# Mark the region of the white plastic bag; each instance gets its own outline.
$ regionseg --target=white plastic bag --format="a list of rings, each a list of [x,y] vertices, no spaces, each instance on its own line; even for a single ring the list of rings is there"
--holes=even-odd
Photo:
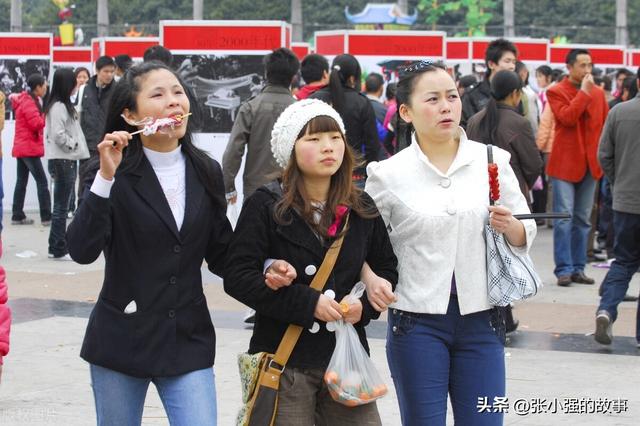
[[[341,320],[335,322],[336,330],[336,345],[324,378],[332,398],[336,401],[347,406],[358,406],[372,402],[386,394],[388,390],[368,355],[360,342],[358,335],[352,324]],[[364,291],[364,284],[360,282],[352,289],[349,298],[359,299]]]
[[[239,217],[241,206],[239,206],[237,200],[236,203],[227,205],[227,217],[232,227],[232,229],[235,229]]]

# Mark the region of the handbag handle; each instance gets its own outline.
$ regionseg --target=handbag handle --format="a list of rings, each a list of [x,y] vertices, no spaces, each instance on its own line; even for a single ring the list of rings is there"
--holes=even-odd
[[[268,367],[272,373],[276,371],[281,374],[292,353],[297,342],[304,328],[290,323],[277,349],[273,358]],[[317,273],[314,277],[310,286],[311,288],[320,292],[324,287],[339,255],[346,232],[345,231],[329,248]],[[349,216],[346,217],[344,228],[346,231],[348,223]]]

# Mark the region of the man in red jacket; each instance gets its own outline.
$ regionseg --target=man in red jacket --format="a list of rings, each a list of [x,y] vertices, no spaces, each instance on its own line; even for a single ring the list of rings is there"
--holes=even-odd
[[[589,51],[582,49],[573,49],[567,54],[566,65],[570,75],[547,91],[548,102],[556,119],[554,145],[549,157],[546,174],[551,177],[553,188],[553,211],[572,214],[571,219],[557,220],[554,227],[554,247],[555,273],[558,286],[569,286],[572,282],[584,284],[594,284],[594,280],[586,276],[584,271],[589,232],[591,227],[590,214],[593,204],[596,182],[603,174],[597,159],[598,143],[608,110],[604,93],[595,83],[591,73],[593,65]]]

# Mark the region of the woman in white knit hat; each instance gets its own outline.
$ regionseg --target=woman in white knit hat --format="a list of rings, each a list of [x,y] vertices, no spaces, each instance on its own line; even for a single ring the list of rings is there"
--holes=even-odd
[[[373,271],[393,288],[397,279],[396,261],[385,226],[371,198],[356,187],[351,178],[355,164],[354,155],[346,142],[343,122],[337,112],[326,103],[316,100],[303,100],[288,107],[281,115],[274,126],[271,143],[275,158],[284,169],[282,180],[258,189],[245,203],[230,246],[224,284],[227,293],[256,310],[256,321],[248,353],[275,352],[288,326],[293,323],[304,328],[287,363],[280,381],[275,425],[381,425],[375,402],[354,407],[343,405],[332,399],[323,378],[335,346],[335,335],[326,324],[343,318],[354,325],[363,346],[368,350],[364,326],[379,314],[364,296],[349,306],[348,312],[343,313],[340,304],[359,280],[363,264],[367,262]],[[332,243],[344,233],[345,237],[335,265],[321,293],[309,286]],[[278,287],[265,285],[265,275],[270,276],[273,266],[264,267],[268,259],[284,259],[292,265],[291,274],[295,276],[291,285]]]

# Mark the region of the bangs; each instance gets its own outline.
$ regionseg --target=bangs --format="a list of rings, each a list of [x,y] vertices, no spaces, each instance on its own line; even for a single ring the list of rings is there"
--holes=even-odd
[[[307,134],[321,133],[328,132],[338,132],[342,134],[342,130],[338,124],[334,119],[329,116],[322,115],[313,118],[303,127],[296,139],[296,140],[301,138]]]

